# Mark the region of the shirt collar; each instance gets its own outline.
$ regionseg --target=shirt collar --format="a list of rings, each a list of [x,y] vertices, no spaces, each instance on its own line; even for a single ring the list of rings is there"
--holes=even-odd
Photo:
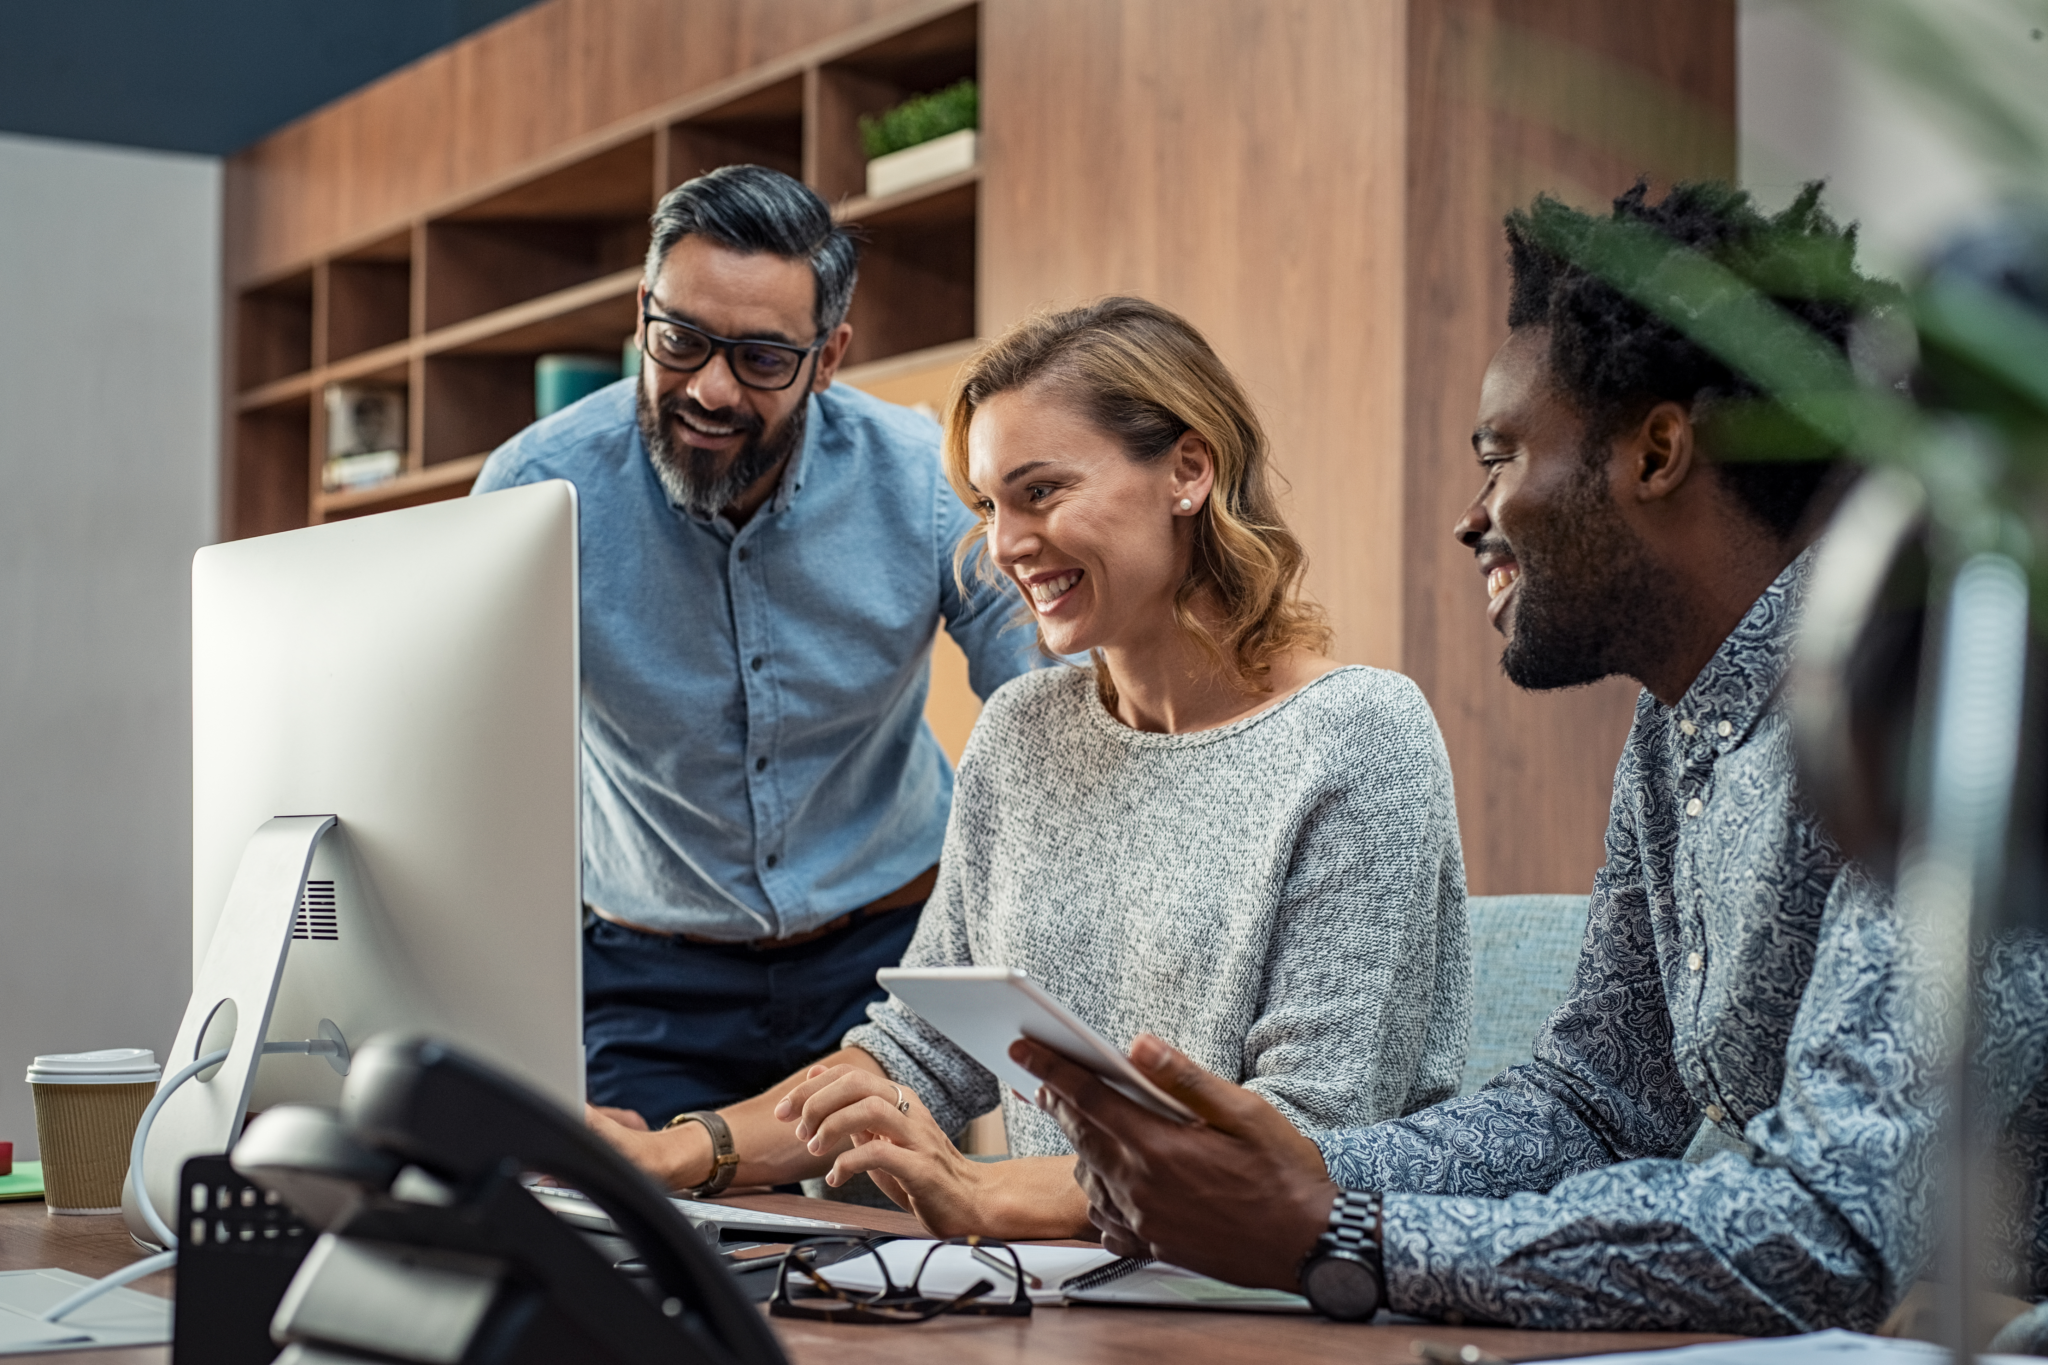
[[[1671,722],[1688,740],[1697,734],[1720,750],[1742,742],[1771,705],[1783,684],[1791,657],[1800,612],[1818,547],[1808,546],[1773,580],[1736,626],[1669,714]]]
[[[786,510],[802,490],[810,452],[820,436],[820,428],[824,419],[823,407],[814,393],[806,398],[806,426],[804,439],[787,464],[775,494],[765,510],[778,513]]]

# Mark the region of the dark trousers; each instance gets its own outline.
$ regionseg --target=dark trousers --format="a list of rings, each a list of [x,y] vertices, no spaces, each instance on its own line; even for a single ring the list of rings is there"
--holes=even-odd
[[[874,982],[877,969],[898,964],[917,926],[921,905],[882,913],[810,942],[780,949],[757,949],[738,944],[708,944],[644,933],[586,914],[584,936],[585,1041],[588,1096],[595,1104],[635,1110],[655,1129],[680,1112],[716,1108],[760,1093],[776,1082],[838,1048],[844,1032],[865,1020],[865,1007],[886,994]]]

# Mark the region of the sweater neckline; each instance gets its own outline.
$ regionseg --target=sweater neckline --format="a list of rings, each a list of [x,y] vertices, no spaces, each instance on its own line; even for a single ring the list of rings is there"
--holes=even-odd
[[[1165,749],[1190,749],[1227,740],[1284,712],[1330,679],[1355,671],[1363,671],[1364,665],[1339,665],[1271,705],[1223,726],[1179,734],[1139,731],[1117,719],[1103,704],[1091,669],[1075,668],[1076,680],[1081,687],[1084,707],[1094,724],[1100,731],[1134,747]]]

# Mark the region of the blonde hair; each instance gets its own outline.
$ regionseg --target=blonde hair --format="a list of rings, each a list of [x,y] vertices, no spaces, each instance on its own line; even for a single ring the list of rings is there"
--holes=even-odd
[[[1146,465],[1165,457],[1190,430],[1203,438],[1215,459],[1214,489],[1194,518],[1194,553],[1173,601],[1177,623],[1250,691],[1262,691],[1274,658],[1293,647],[1326,652],[1332,636],[1320,609],[1300,595],[1307,556],[1278,513],[1264,433],[1241,386],[1194,327],[1179,315],[1141,298],[1110,297],[1076,309],[1038,314],[1018,324],[973,356],[956,382],[946,416],[943,463],[956,493],[973,508],[981,501],[968,480],[968,432],[977,409],[997,394],[1042,382],[1121,445],[1132,460]],[[989,575],[986,516],[958,547],[956,572],[973,556]],[[1213,628],[1198,617],[1193,604],[1205,595],[1219,614]],[[1108,694],[1107,671],[1098,667],[1098,679]]]

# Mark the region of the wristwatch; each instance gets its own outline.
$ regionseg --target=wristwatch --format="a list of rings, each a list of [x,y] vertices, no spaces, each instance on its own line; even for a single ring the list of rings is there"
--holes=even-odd
[[[691,1111],[677,1115],[664,1125],[664,1131],[694,1122],[704,1127],[712,1143],[714,1161],[710,1180],[700,1185],[676,1191],[687,1198],[701,1198],[718,1195],[731,1185],[740,1162],[735,1149],[730,1128],[720,1115],[711,1111]]]
[[[1386,1300],[1382,1247],[1382,1201],[1378,1193],[1340,1191],[1333,1201],[1328,1226],[1301,1267],[1299,1278],[1301,1291],[1315,1311],[1336,1321],[1365,1321],[1371,1319]]]

